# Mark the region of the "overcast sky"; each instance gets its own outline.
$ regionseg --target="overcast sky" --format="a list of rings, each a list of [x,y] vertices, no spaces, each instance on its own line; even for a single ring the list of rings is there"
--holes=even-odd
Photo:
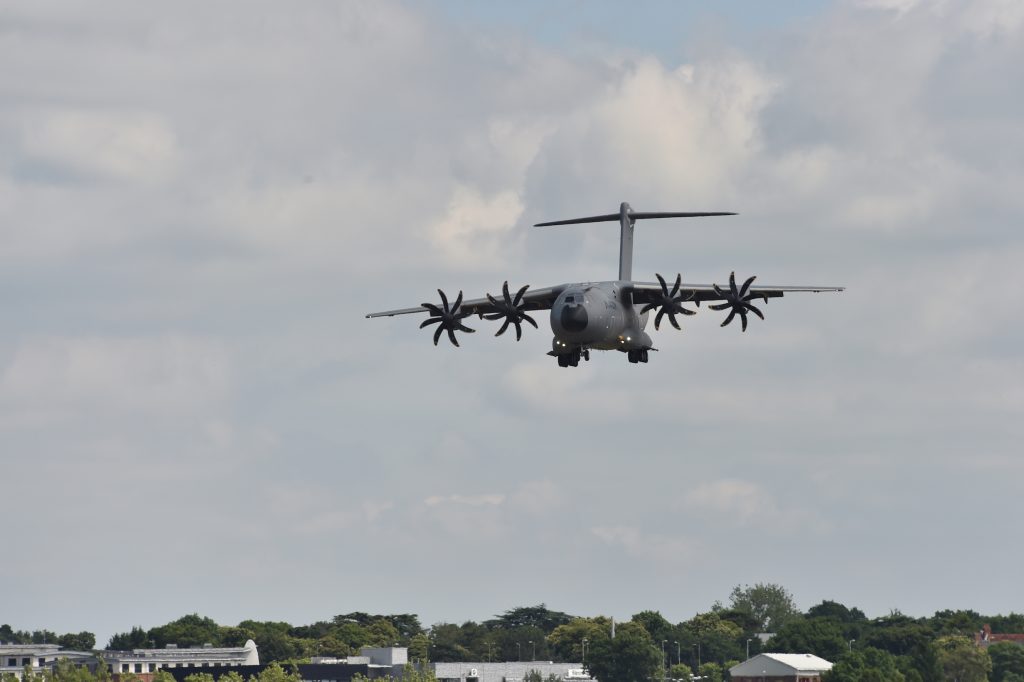
[[[726,598],[735,584],[769,581],[785,585],[803,609],[830,598],[878,615],[968,607],[987,613],[1024,611],[1019,583],[1024,547],[1015,529],[1024,487],[1024,274],[1024,5],[1017,0],[917,2],[911,0],[775,3],[622,3],[328,2],[24,2],[0,8],[0,474],[4,510],[0,620],[16,627],[109,634],[198,612],[230,625],[248,617],[306,623],[351,611],[418,613],[425,623],[486,618],[512,607],[540,603],[574,614],[625,617],[649,607],[678,622]],[[738,211],[738,217],[640,223],[633,275],[723,283],[731,270],[765,284],[847,285],[845,294],[796,295],[772,302],[745,335],[706,307],[683,328],[651,332],[660,351],[644,366],[605,352],[572,371],[547,358],[551,330],[528,328],[521,343],[484,320],[459,348],[433,344],[414,318],[363,319],[364,313],[434,301],[438,287],[476,297],[501,287],[614,278],[618,246],[614,223],[534,230],[534,222],[616,211],[622,200],[639,210]]]

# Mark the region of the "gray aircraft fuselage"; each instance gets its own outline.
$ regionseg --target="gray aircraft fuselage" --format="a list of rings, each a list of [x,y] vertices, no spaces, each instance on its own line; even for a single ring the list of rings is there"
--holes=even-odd
[[[635,350],[653,347],[651,339],[644,331],[648,317],[647,313],[641,314],[634,306],[630,296],[623,286],[627,282],[617,281],[569,284],[557,297],[550,310],[550,324],[554,337],[551,347],[555,353],[565,353],[567,349],[578,348],[604,350]]]

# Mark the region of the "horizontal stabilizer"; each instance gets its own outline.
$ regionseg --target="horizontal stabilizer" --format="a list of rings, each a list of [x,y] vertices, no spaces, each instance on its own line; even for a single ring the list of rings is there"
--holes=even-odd
[[[639,219],[685,217],[701,217],[735,215],[737,214],[732,212],[628,212],[629,217],[634,220]],[[539,223],[534,226],[538,227],[612,221],[620,221],[621,213],[615,213],[596,216]]]

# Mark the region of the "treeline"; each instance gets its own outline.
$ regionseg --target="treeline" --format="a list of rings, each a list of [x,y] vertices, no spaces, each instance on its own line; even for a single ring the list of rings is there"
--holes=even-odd
[[[0,642],[15,644],[57,644],[65,649],[81,651],[89,651],[95,648],[95,635],[91,632],[69,633],[58,635],[53,632],[46,630],[27,631],[15,630],[8,624],[2,624],[0,628]]]
[[[258,643],[261,662],[300,661],[316,655],[345,657],[365,646],[407,646],[412,661],[451,661],[548,660],[582,662],[599,679],[620,682],[648,682],[652,677],[688,680],[695,671],[711,682],[726,680],[728,667],[760,652],[811,653],[836,663],[828,682],[944,682],[949,679],[964,682],[1024,682],[1024,646],[997,642],[986,649],[975,646],[974,635],[987,623],[994,633],[1024,633],[1024,614],[986,616],[970,610],[940,611],[927,618],[912,618],[896,611],[871,620],[859,609],[828,600],[801,612],[786,589],[770,583],[735,587],[725,604],[719,602],[688,620],[672,624],[657,611],[640,611],[628,621],[615,623],[616,637],[611,637],[612,621],[604,617],[582,617],[549,609],[544,605],[515,608],[484,622],[440,623],[425,628],[413,614],[376,615],[358,612],[339,615],[330,620],[297,627],[285,622],[247,620],[233,626],[221,626],[211,619],[194,614],[148,630],[138,627],[110,638],[108,649],[161,648],[171,643],[183,647],[195,645],[240,646],[250,638]],[[760,633],[774,633],[763,644]]]

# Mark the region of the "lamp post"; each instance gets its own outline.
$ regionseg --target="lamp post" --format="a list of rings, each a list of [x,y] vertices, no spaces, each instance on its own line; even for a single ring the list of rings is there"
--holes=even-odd
[[[536,659],[536,645],[534,641],[530,640],[529,642],[532,646],[532,656],[531,661],[535,661]]]
[[[522,643],[518,642],[516,643],[517,647],[517,658],[521,663],[521,644]]]
[[[857,639],[853,639],[849,640],[849,650],[851,654],[852,652],[852,645],[856,640]]]
[[[673,642],[676,643],[677,647],[677,665],[681,663],[681,655],[680,642],[678,641]]]
[[[588,638],[583,638],[581,647],[582,651],[582,663],[585,664],[586,646],[588,642]]]
[[[667,640],[662,640],[662,657],[663,679],[665,676],[665,671],[667,667],[665,645],[666,647]]]
[[[749,659],[750,657],[749,651],[749,647],[751,640],[751,638],[747,638],[746,641],[746,658]]]

